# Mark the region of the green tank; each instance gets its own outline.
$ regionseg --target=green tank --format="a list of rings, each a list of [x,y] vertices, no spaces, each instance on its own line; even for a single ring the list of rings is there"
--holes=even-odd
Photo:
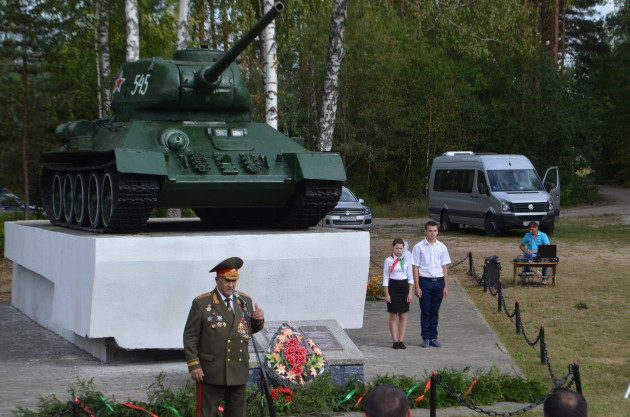
[[[80,120],[59,125],[56,131],[65,144],[61,150],[42,154],[42,200],[49,219],[54,225],[104,233],[131,233],[143,230],[153,208],[192,208],[204,223],[220,226],[247,225],[289,229],[305,229],[315,225],[337,204],[346,175],[339,154],[306,150],[300,138],[289,138],[266,124],[251,122],[251,99],[235,59],[283,9],[282,3],[277,3],[255,26],[227,52],[205,49],[176,51],[171,61],[158,58],[144,59],[124,64],[115,83],[112,96],[113,116],[95,121]]]

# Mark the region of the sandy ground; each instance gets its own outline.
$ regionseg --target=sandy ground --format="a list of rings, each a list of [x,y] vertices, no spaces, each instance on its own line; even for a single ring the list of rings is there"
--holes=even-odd
[[[402,237],[412,246],[423,238],[422,227],[427,218],[396,219],[384,218],[376,218],[372,231],[370,276],[382,274],[382,262],[391,250],[391,240],[396,237]],[[611,224],[617,223],[630,224],[630,188],[606,186],[600,186],[599,191],[602,196],[602,200],[596,204],[565,209],[561,213],[561,223],[563,218],[575,218],[593,216],[610,216]],[[456,262],[464,258],[471,247],[471,237],[485,235],[482,228],[462,228],[461,233],[443,235],[448,237],[448,245],[452,260]],[[0,261],[0,305],[11,305],[11,280],[12,266],[11,261],[3,257]],[[504,242],[494,240],[489,238],[484,244],[484,254],[503,252],[506,250]],[[516,243],[522,236],[523,230],[515,230],[506,232],[508,236],[513,235]],[[517,254],[517,244],[515,244],[513,252]]]

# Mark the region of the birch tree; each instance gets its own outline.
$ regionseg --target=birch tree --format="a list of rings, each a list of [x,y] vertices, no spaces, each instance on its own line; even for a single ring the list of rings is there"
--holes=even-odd
[[[265,105],[266,123],[275,129],[278,127],[278,75],[277,71],[278,67],[276,37],[275,20],[272,20],[263,31],[262,36],[263,40],[264,54],[265,93],[265,97],[266,101]],[[264,0],[264,15],[274,7],[272,0]]]
[[[99,117],[103,117],[111,104],[111,85],[110,81],[111,75],[110,55],[109,42],[109,15],[104,4],[104,0],[98,0],[96,3],[97,27],[96,33],[98,38],[97,59],[97,77],[99,93]]]
[[[186,49],[188,46],[188,27],[189,5],[189,0],[180,0],[179,5],[178,25],[177,34],[177,50]]]
[[[328,58],[324,82],[322,108],[319,124],[319,128],[317,142],[317,149],[320,151],[330,151],[332,148],[339,93],[339,76],[343,59],[345,54],[344,49],[345,24],[347,17],[347,0],[335,0],[335,9],[332,14],[330,30]]]
[[[137,0],[125,0],[125,16],[127,37],[126,46],[126,62],[132,62],[138,60],[140,55],[139,26],[139,22],[138,5]]]

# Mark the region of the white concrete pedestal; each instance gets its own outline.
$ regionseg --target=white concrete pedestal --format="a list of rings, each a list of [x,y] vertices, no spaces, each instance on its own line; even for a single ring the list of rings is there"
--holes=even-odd
[[[198,220],[151,220],[145,233],[134,235],[101,235],[56,227],[45,221],[5,222],[5,256],[13,261],[12,304],[40,325],[50,329],[101,359],[106,360],[106,341],[111,338],[123,349],[182,349],[182,331],[193,298],[214,288],[214,275],[207,272],[217,263],[233,255],[245,259],[237,290],[248,293],[264,312],[268,321],[335,320],[345,329],[361,328],[369,267],[370,245],[368,232],[315,228],[303,231],[198,231]]]

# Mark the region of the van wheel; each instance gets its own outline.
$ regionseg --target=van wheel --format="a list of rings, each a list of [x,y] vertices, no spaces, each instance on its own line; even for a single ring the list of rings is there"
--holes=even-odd
[[[485,231],[488,236],[493,237],[498,237],[502,235],[503,234],[503,230],[499,227],[497,220],[495,216],[488,216],[485,221]]]
[[[448,215],[446,211],[443,211],[441,215],[440,220],[440,224],[442,231],[456,231],[460,228],[458,223],[451,223]]]
[[[555,222],[551,222],[549,225],[542,227],[541,228],[542,231],[547,234],[551,234],[554,232],[555,226]]]

